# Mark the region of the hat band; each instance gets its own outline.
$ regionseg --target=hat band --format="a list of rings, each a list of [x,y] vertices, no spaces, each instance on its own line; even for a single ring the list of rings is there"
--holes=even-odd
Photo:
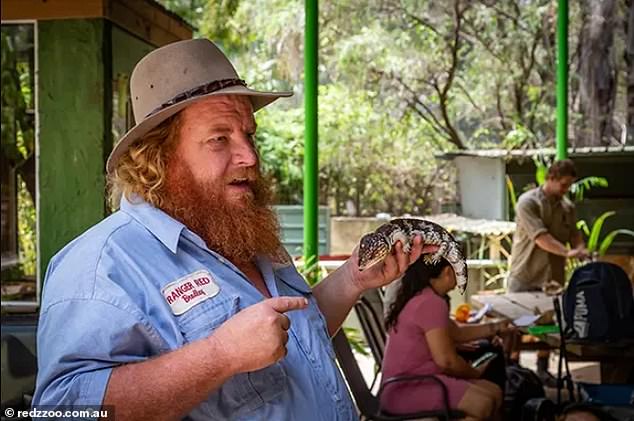
[[[246,87],[247,85],[245,81],[240,79],[224,79],[220,80],[216,80],[211,82],[194,88],[179,94],[174,97],[153,110],[144,117],[147,118],[170,106],[191,98],[211,93],[227,87],[240,85]]]

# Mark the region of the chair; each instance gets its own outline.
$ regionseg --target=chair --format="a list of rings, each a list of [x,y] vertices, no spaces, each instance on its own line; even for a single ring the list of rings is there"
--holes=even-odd
[[[383,320],[383,306],[382,297],[378,289],[374,290],[370,290],[364,293],[354,306],[354,310],[362,328],[365,337],[375,361],[376,371],[370,389],[372,390],[380,372],[387,337]]]
[[[449,409],[447,391],[445,386],[439,379],[432,375],[410,375],[393,377],[386,380],[376,396],[373,395],[364,378],[352,351],[344,331],[340,330],[333,339],[333,343],[338,362],[345,377],[362,419],[380,421],[392,421],[409,420],[425,418],[434,418],[443,420],[460,419],[465,417],[464,412]],[[444,409],[433,411],[422,411],[406,414],[391,414],[381,410],[380,405],[380,397],[386,385],[401,382],[417,381],[426,380],[436,383],[442,389],[444,405]]]
[[[372,392],[373,388],[381,370],[387,336],[383,319],[384,312],[382,292],[378,289],[374,289],[365,292],[353,307],[358,318],[376,364],[377,370],[370,386],[368,386],[362,374],[343,330],[339,331],[333,340],[336,355],[340,365],[362,417],[368,420],[386,421],[407,420],[425,418],[435,418],[447,420],[465,417],[464,412],[449,409],[446,387],[439,379],[432,375],[413,375],[399,376],[386,379],[375,397]],[[421,411],[410,414],[390,414],[380,409],[380,396],[387,385],[402,382],[421,381],[421,380],[433,382],[442,389],[444,400],[444,409],[436,411]]]

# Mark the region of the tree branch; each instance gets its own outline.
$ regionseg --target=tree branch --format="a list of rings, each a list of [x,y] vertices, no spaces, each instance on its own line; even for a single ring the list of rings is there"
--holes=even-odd
[[[483,110],[477,105],[472,97],[469,93],[467,89],[460,83],[456,81],[456,87],[462,91],[469,101],[477,111],[483,114],[484,114],[484,110]]]
[[[508,131],[509,128],[506,123],[506,118],[502,109],[501,99],[500,84],[496,82],[496,109],[498,114],[500,118],[500,123],[502,127],[503,130]]]
[[[519,13],[520,11],[515,3],[517,16],[514,16],[505,11],[500,9],[494,5],[498,2],[495,0],[493,0],[492,4],[488,4],[485,0],[478,0],[481,4],[493,10],[500,15],[505,17],[513,22],[516,27],[525,31],[530,32],[530,31],[527,27],[523,25],[520,19]]]
[[[399,83],[400,85],[410,93],[411,99],[407,101],[409,105],[434,128],[438,133],[447,138],[450,142],[454,143],[451,136],[451,132],[447,129],[437,117],[431,108],[422,101],[419,98],[418,94],[398,76],[394,75],[390,75],[392,79]],[[422,107],[425,113],[416,107],[416,105]]]
[[[448,113],[448,92],[452,86],[458,64],[458,52],[460,48],[460,32],[462,16],[463,11],[460,10],[460,0],[455,0],[454,5],[455,21],[456,25],[454,30],[453,43],[451,53],[451,62],[446,81],[443,87],[441,88],[435,83],[435,87],[439,97],[441,112],[445,125],[445,127],[450,134],[452,143],[453,143],[461,149],[465,149],[465,146],[457,130],[454,128]]]
[[[461,30],[462,35],[469,41],[473,44],[476,44],[476,40],[479,45],[480,45],[487,51],[495,58],[499,61],[504,64],[509,64],[509,61],[499,54],[491,47],[492,43],[487,41],[483,39],[479,33],[477,28],[473,25],[471,25],[474,30],[473,32],[469,32],[463,27]],[[464,21],[467,22],[467,20]]]
[[[437,133],[451,142],[451,138],[450,135],[438,120],[432,114],[427,106],[421,102],[417,101],[408,100],[408,105],[424,120],[429,123],[430,127]],[[418,105],[424,108],[427,114],[420,110],[417,105]],[[431,116],[431,119],[427,116]]]

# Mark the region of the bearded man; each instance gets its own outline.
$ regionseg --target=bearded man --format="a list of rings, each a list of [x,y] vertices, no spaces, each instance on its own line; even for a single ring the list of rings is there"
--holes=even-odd
[[[337,368],[330,340],[363,290],[382,286],[399,277],[424,249],[419,237],[408,255],[399,243],[385,262],[363,272],[358,271],[356,250],[343,266],[311,289],[299,275],[280,242],[276,218],[269,206],[271,199],[270,184],[261,176],[255,142],[256,124],[252,113],[287,93],[260,92],[249,89],[220,50],[206,39],[176,42],[151,52],[137,64],[131,78],[131,95],[136,124],[114,147],[107,164],[112,198],[120,204],[120,209],[70,243],[53,258],[47,270],[38,335],[38,374],[34,405],[113,405],[117,419],[349,420],[358,418],[346,386]]]

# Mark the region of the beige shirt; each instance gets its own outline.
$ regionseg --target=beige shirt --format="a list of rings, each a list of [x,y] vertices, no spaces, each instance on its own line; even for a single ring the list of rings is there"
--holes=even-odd
[[[542,249],[536,244],[535,240],[541,233],[549,233],[562,244],[571,243],[577,232],[576,225],[576,216],[574,204],[567,198],[560,199],[547,197],[540,186],[539,187],[528,191],[521,195],[516,206],[516,229],[513,240],[511,255],[511,267],[508,279],[509,291],[514,292],[541,289],[542,285],[551,280],[555,280],[563,285],[565,278],[565,257],[554,255]]]

